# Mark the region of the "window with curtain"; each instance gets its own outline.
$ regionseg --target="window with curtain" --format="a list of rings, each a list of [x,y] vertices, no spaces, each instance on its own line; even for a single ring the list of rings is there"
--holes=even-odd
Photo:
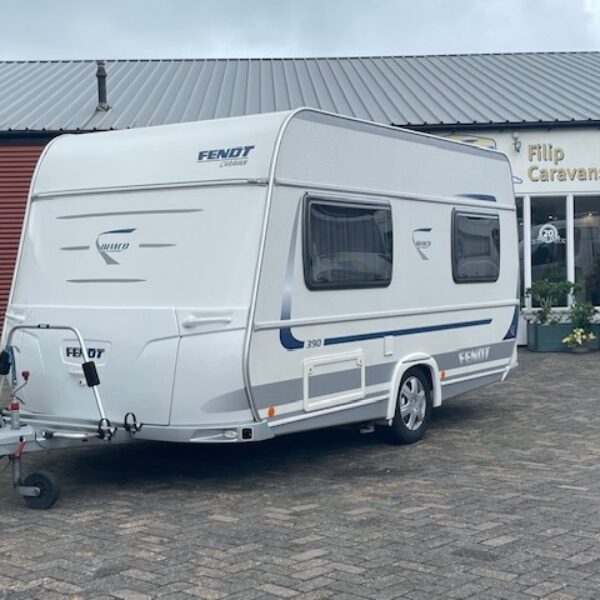
[[[453,276],[456,283],[496,282],[499,276],[500,260],[500,230],[499,217],[495,215],[481,215],[469,213],[455,212],[453,221],[453,246],[452,250]]]
[[[587,301],[597,306],[600,306],[600,196],[575,196],[574,201],[574,244],[575,280],[579,287],[576,298],[581,301]]]
[[[304,220],[304,274],[307,287],[312,290],[324,290],[389,286],[391,281],[393,258],[392,214],[390,205],[372,204],[324,200],[308,197],[306,201]]]

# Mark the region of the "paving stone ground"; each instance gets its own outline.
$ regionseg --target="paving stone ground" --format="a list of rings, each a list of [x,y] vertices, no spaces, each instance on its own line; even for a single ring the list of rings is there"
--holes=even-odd
[[[30,511],[12,494],[9,471],[0,474],[0,598],[23,599],[83,598],[141,600],[149,598],[188,599],[412,599],[561,600],[600,599],[600,355],[532,354],[521,350],[519,371],[507,382],[454,399],[436,411],[424,442],[400,448],[383,444],[376,437],[338,429],[286,437],[260,444],[224,447],[195,447],[148,443],[26,456],[26,472],[46,466],[61,479],[64,493],[51,511]]]

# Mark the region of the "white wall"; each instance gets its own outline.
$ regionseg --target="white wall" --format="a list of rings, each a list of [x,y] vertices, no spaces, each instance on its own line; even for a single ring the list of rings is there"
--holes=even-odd
[[[515,195],[547,193],[586,193],[600,191],[600,130],[574,128],[565,130],[514,130],[503,132],[462,133],[445,136],[455,139],[459,139],[480,145],[494,147],[507,155],[511,163],[514,179]],[[521,150],[515,150],[515,140],[514,135]]]

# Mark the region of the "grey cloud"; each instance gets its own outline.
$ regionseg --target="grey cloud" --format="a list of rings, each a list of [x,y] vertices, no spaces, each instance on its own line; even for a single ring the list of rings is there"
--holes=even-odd
[[[101,3],[89,0],[0,0],[2,32],[0,39],[0,59],[131,58],[304,56],[328,56],[567,50],[597,49],[600,41],[600,5],[589,0],[420,0],[232,0],[219,2],[204,0],[105,0]]]

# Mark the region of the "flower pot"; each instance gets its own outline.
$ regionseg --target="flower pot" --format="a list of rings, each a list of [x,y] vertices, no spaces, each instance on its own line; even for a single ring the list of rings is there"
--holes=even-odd
[[[570,348],[570,351],[575,354],[585,354],[591,351],[593,349],[587,344],[583,344],[585,345],[575,346]]]
[[[599,350],[599,338],[596,324],[590,324],[584,329],[583,327],[575,328],[573,330],[568,337],[563,340],[569,347],[572,352],[579,353],[584,353],[591,350]]]
[[[591,328],[592,334],[593,332],[596,337],[596,339],[591,341],[588,345],[589,345],[591,350],[600,350],[600,324],[593,324],[592,323]]]
[[[559,323],[544,325],[529,322],[528,325],[528,350],[538,352],[568,352],[571,350],[561,341],[572,332],[572,325],[569,323]]]

